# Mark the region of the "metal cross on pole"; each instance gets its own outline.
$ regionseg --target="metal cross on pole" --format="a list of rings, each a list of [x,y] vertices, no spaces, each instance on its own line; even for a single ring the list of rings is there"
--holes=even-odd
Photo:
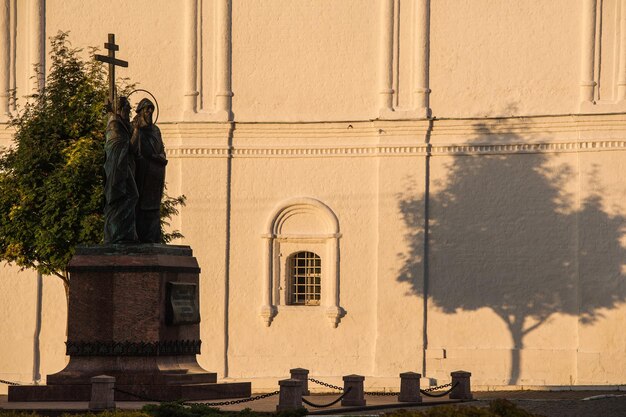
[[[115,66],[128,67],[128,62],[121,60],[115,58],[115,51],[119,51],[119,46],[115,44],[115,34],[108,34],[108,42],[104,44],[104,48],[108,50],[108,56],[95,54],[95,59],[108,64],[109,97],[110,108],[115,114],[116,112],[117,103],[116,96],[117,96],[115,82]]]

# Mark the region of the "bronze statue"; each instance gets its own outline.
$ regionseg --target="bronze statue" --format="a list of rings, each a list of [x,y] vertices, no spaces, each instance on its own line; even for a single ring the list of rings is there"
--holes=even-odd
[[[144,98],[138,104],[132,126],[130,122],[130,104],[126,97],[116,99],[115,66],[128,67],[128,62],[116,58],[115,53],[119,48],[115,43],[115,34],[109,34],[108,42],[103,46],[109,51],[108,55],[95,55],[95,59],[109,65],[109,108],[110,114],[106,132],[105,155],[105,198],[106,202],[104,211],[105,223],[104,244],[127,243],[161,243],[160,206],[164,190],[166,158],[160,130],[153,122],[152,117],[156,106],[148,99]]]
[[[136,115],[133,121],[133,133],[131,139],[131,148],[137,148],[137,155],[135,176],[139,197],[136,206],[136,230],[140,243],[161,243],[160,206],[164,190],[165,176],[165,169],[167,162],[164,146],[159,128],[154,124],[152,119],[155,106],[149,99],[145,98],[139,102],[136,111]]]
[[[131,143],[130,104],[126,97],[121,96],[118,101],[116,113],[110,113],[106,131],[105,154],[105,186],[104,193],[106,202],[104,212],[104,244],[117,243],[133,243],[138,241],[136,229],[135,209],[139,196],[135,180],[135,160],[137,156],[137,150]]]

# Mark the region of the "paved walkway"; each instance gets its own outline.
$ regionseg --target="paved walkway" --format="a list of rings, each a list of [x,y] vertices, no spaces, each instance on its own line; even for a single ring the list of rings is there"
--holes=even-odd
[[[395,397],[381,396],[367,396],[366,398],[367,407],[341,407],[340,403],[326,408],[317,408],[306,406],[312,415],[320,412],[325,414],[354,413],[361,415],[374,414],[380,414],[374,410],[387,409],[421,407],[423,406],[413,403],[398,403]],[[0,409],[27,410],[36,410],[47,411],[76,410],[88,410],[88,402],[8,402],[6,396],[0,396]],[[278,395],[249,402],[218,407],[223,410],[238,411],[249,407],[255,411],[271,412],[276,411],[276,406],[278,402]],[[323,394],[305,397],[311,402],[318,404],[327,404],[337,399],[340,394]],[[434,398],[423,398],[424,405],[451,404],[460,402],[456,400],[450,400],[446,397],[440,399]],[[115,403],[119,409],[141,409],[146,402],[120,402]],[[225,400],[216,400],[213,402],[220,402]]]
[[[489,401],[498,398],[504,398],[529,411],[548,417],[626,417],[626,392],[622,391],[493,391],[489,392],[474,392],[477,401],[463,403],[458,406],[487,406]],[[397,403],[393,397],[366,396],[367,407],[347,409],[337,405],[323,409],[309,408],[312,414],[351,415],[379,415],[399,408],[410,409],[422,409],[439,405],[443,403],[454,403],[445,397],[441,399],[424,398],[424,403],[420,406],[404,403]],[[42,411],[48,414],[56,414],[61,411],[87,410],[88,402],[7,403],[7,396],[0,396],[0,409],[31,410]],[[246,408],[250,408],[256,411],[274,411],[278,400],[278,395],[251,402],[220,407],[225,410],[240,410]],[[308,397],[309,401],[321,404],[329,402],[337,398],[338,394],[330,395],[315,395]],[[123,409],[140,409],[146,402],[117,402],[118,408]]]
[[[473,394],[478,401],[474,405],[487,405],[488,401],[498,398],[508,399],[518,406],[528,411],[547,417],[626,417],[626,392],[621,391],[510,391],[494,391],[490,392],[480,392]]]

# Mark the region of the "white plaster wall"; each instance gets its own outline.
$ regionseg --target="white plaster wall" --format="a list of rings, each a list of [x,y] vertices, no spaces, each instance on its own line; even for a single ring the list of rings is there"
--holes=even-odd
[[[6,353],[1,357],[2,365],[1,379],[17,382],[32,382],[33,338],[35,327],[36,291],[36,275],[33,271],[19,274],[17,269],[4,266],[1,271],[2,275],[0,283],[4,300],[0,307],[3,319],[0,323],[0,330],[4,340],[11,339],[11,344],[4,342],[7,346]],[[7,385],[0,384],[0,393],[7,394]],[[18,345],[22,349],[15,349]]]
[[[3,265],[0,271],[0,329],[2,352],[0,356],[0,379],[24,384],[33,383],[35,372],[39,371],[44,383],[46,374],[55,372],[65,366],[65,324],[67,309],[62,282],[54,276],[43,276],[41,330],[39,338],[40,358],[40,365],[38,369],[34,366],[35,331],[37,300],[37,282],[36,273],[30,270],[19,272],[19,268]],[[7,384],[0,384],[0,395],[7,394]]]
[[[430,104],[435,120],[416,120],[417,112],[381,112],[381,10],[379,2],[315,0],[294,3],[284,0],[232,0],[232,123],[201,122],[204,112],[214,112],[219,71],[214,71],[219,42],[211,28],[219,23],[214,1],[201,1],[197,116],[184,113],[187,80],[185,22],[188,1],[95,2],[50,0],[46,1],[46,36],[69,29],[74,47],[101,46],[109,32],[116,32],[120,58],[130,61],[130,68],[117,70],[156,95],[161,107],[160,121],[170,161],[167,176],[169,195],[186,194],[189,203],[171,225],[182,230],[201,266],[202,365],[226,378],[256,381],[254,389],[273,389],[292,367],[304,367],[336,384],[347,373],[363,373],[372,385],[394,387],[399,371],[419,371],[438,382],[447,382],[452,369],[470,369],[475,386],[620,384],[626,367],[624,329],[624,186],[621,182],[626,150],[624,115],[536,117],[532,115],[576,113],[580,107],[582,3],[568,0],[508,2],[492,0],[430,1]],[[348,312],[335,329],[320,308],[281,308],[268,328],[259,314],[263,301],[263,232],[271,211],[282,201],[301,196],[316,198],[332,208],[340,223],[340,305]],[[2,268],[0,336],[0,378],[28,382],[32,375],[35,274]],[[415,1],[401,0],[392,61],[395,110],[411,110],[415,67],[412,23]],[[65,303],[61,285],[45,278],[42,337],[42,375],[60,370],[64,365]],[[20,95],[28,88],[29,17],[24,7],[17,13],[17,83]],[[516,348],[503,311],[524,319],[523,349]],[[426,200],[429,208],[428,238],[425,246]],[[10,135],[3,131],[0,144],[8,144]],[[609,105],[601,111],[615,112],[619,107]],[[429,299],[424,315],[425,285]],[[379,113],[392,120],[377,121]]]
[[[431,256],[430,281],[429,347],[448,349],[462,348],[451,356],[462,360],[434,360],[433,367],[442,369],[442,378],[465,361],[473,361],[484,355],[483,349],[496,349],[492,356],[513,355],[510,349],[541,349],[546,356],[553,356],[552,364],[562,362],[559,370],[553,369],[546,376],[542,375],[544,363],[524,357],[520,358],[520,367],[527,371],[519,373],[513,368],[508,382],[506,373],[499,374],[502,380],[493,383],[517,385],[561,385],[570,383],[571,358],[560,353],[576,348],[577,287],[576,282],[577,266],[575,195],[568,199],[567,191],[575,190],[576,155],[555,154],[485,156],[434,157],[432,165],[433,186],[431,197]]]
[[[118,79],[127,77],[139,84],[138,88],[147,89],[156,96],[160,110],[159,122],[179,120],[182,109],[183,81],[183,20],[183,2],[179,0],[173,2],[167,0],[128,2],[119,1],[109,2],[96,2],[76,0],[60,1],[46,1],[46,38],[56,35],[58,31],[69,31],[71,44],[77,48],[98,47],[102,55],[108,53],[103,46],[107,39],[107,33],[116,33],[116,42],[120,48],[116,55],[121,59],[129,62],[128,68],[117,68],[116,73]],[[133,102],[137,104],[136,97],[132,97]]]
[[[375,257],[375,225],[371,221],[375,208],[375,160],[368,158],[286,158],[278,159],[256,158],[234,158],[233,165],[231,235],[231,263],[229,376],[239,378],[252,374],[257,377],[286,375],[291,367],[306,367],[317,375],[333,375],[353,372],[370,373],[375,325],[374,317],[375,287],[374,261]],[[293,196],[305,196],[317,199],[330,207],[338,217],[341,227],[341,290],[340,305],[348,312],[337,328],[333,328],[322,307],[299,308],[279,306],[279,311],[270,327],[266,327],[259,314],[262,303],[263,242],[261,235],[274,207]],[[344,169],[352,171],[355,175],[345,176]]]
[[[238,121],[290,121],[359,120],[373,118],[377,115],[376,103],[377,97],[377,2],[313,0],[301,1],[296,8],[290,0],[234,0],[233,6],[233,111]]]
[[[184,239],[178,243],[191,246],[201,268],[201,287],[200,302],[202,322],[207,325],[201,325],[202,354],[199,358],[201,365],[224,376],[225,334],[226,330],[223,317],[225,313],[226,259],[227,196],[227,159],[222,156],[216,155],[210,158],[185,157],[171,158],[167,168],[168,194],[172,196],[186,195],[188,204],[182,208],[176,227],[184,233]],[[216,147],[222,147],[228,142],[228,129],[216,128],[210,130],[212,136],[195,137],[193,130],[186,132],[184,139],[174,139],[166,143],[167,148],[175,152],[183,146],[192,147],[199,142],[205,144],[209,143]],[[168,131],[164,130],[164,135],[171,131],[170,138],[178,135],[171,125]]]
[[[551,114],[568,114],[578,110],[581,10],[581,2],[568,0],[505,2],[494,0],[431,0],[431,108],[435,117],[472,117]]]
[[[626,309],[624,304],[626,265],[624,230],[626,223],[626,208],[624,201],[626,190],[620,175],[610,173],[622,173],[625,167],[626,155],[623,151],[607,153],[590,152],[580,156],[580,191],[581,197],[579,223],[579,256],[581,261],[579,275],[581,312],[585,312],[578,321],[578,378],[581,384],[598,383],[611,384],[623,381],[626,365],[618,352],[626,351],[626,338],[619,328],[625,317]]]
[[[376,333],[373,375],[396,377],[400,369],[421,371],[423,366],[423,297],[414,288],[423,288],[424,218],[423,196],[426,182],[425,147],[427,122],[404,130],[383,128],[380,138],[380,145],[398,143],[416,147],[414,155],[380,157],[378,163],[377,261],[376,301]]]

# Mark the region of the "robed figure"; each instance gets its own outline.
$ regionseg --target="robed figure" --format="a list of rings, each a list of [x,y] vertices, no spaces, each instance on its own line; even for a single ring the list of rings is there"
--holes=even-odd
[[[136,207],[139,195],[135,180],[135,160],[137,156],[137,149],[131,143],[132,127],[130,121],[130,105],[126,97],[121,96],[118,101],[117,112],[110,114],[106,130],[105,155],[105,181],[104,240],[105,244],[126,243],[138,242],[136,230]]]
[[[165,169],[167,162],[164,145],[162,139],[160,130],[153,122],[152,118],[155,106],[149,99],[145,98],[139,102],[136,111],[137,113],[133,121],[133,132],[131,140],[131,147],[137,147],[138,157],[136,161],[135,178],[139,196],[136,206],[136,229],[139,240],[143,243],[161,243],[160,207],[164,189],[165,179]]]

